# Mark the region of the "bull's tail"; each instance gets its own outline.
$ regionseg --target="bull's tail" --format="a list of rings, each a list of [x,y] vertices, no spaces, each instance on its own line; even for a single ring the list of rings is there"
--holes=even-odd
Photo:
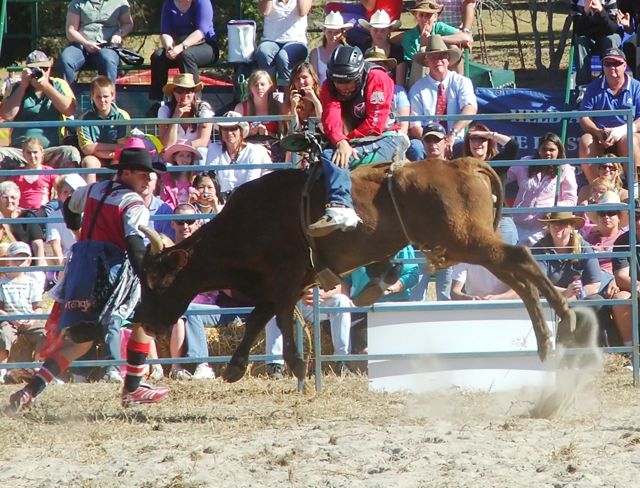
[[[481,162],[479,170],[483,174],[487,176],[490,182],[492,192],[496,199],[494,203],[495,210],[494,215],[494,220],[493,224],[494,230],[497,230],[499,222],[502,216],[502,212],[504,204],[504,191],[501,180],[496,172],[487,162],[478,160]]]

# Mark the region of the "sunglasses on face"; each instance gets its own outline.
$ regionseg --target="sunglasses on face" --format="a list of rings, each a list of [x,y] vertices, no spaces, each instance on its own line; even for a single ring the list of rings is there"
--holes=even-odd
[[[606,67],[610,68],[611,67],[619,67],[626,63],[622,62],[624,61],[616,61],[610,60],[606,60],[603,62],[603,66]]]
[[[603,171],[607,171],[614,172],[616,169],[617,168],[613,165],[602,165],[598,167]]]
[[[597,214],[599,217],[603,217],[607,216],[610,217],[617,216],[618,214],[618,212],[613,210],[611,211],[598,211]]]
[[[189,226],[193,225],[197,222],[194,220],[174,220],[175,224],[178,226],[186,225]]]
[[[483,137],[479,136],[470,136],[469,138],[470,142],[475,143],[482,143],[486,141],[487,141],[487,139]]]

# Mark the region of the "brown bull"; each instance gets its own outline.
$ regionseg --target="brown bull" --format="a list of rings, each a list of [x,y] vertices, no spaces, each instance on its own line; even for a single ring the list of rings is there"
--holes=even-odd
[[[439,260],[440,265],[459,261],[483,265],[518,293],[530,314],[538,345],[539,356],[544,360],[551,348],[550,337],[539,303],[540,292],[562,319],[561,325],[572,328],[576,321],[565,300],[538,267],[526,248],[507,245],[495,230],[502,206],[502,189],[496,173],[484,162],[469,157],[451,161],[435,161],[363,166],[352,172],[354,203],[363,222],[352,233],[337,232],[317,240],[316,262],[321,262],[340,275],[369,263],[388,260],[410,242]],[[285,360],[295,375],[302,379],[306,370],[304,361],[297,353],[293,335],[293,309],[304,290],[316,283],[317,270],[311,267],[308,246],[300,219],[300,205],[306,174],[297,170],[284,170],[271,173],[239,187],[220,214],[192,236],[174,247],[162,250],[160,242],[153,236],[151,250],[145,258],[142,297],[137,317],[148,329],[158,332],[165,330],[183,313],[196,294],[208,290],[229,288],[237,290],[254,299],[257,306],[247,318],[245,334],[224,373],[224,380],[236,381],[244,375],[251,346],[269,319],[275,315],[283,336]],[[324,190],[320,182],[312,191],[311,222],[323,213]]]

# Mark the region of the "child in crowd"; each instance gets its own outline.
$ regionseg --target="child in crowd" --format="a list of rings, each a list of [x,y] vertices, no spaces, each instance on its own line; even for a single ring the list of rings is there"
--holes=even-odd
[[[443,22],[438,21],[438,16],[443,7],[433,0],[418,0],[411,12],[416,20],[417,26],[405,32],[402,39],[402,46],[404,54],[404,60],[411,65],[414,56],[422,50],[423,46],[426,46],[429,38],[433,35],[440,35],[447,46],[456,45],[461,48],[467,47],[471,47],[473,40],[471,35],[447,24]],[[464,71],[464,63],[459,61],[450,67],[451,71],[456,71],[462,75]],[[411,79],[417,79],[415,73],[411,75]]]
[[[20,191],[19,207],[25,210],[36,210],[48,203],[51,198],[55,182],[56,175],[50,174],[31,175],[29,174],[23,174],[16,176],[11,176],[10,180],[16,183]],[[30,137],[25,140],[22,148],[23,156],[26,161],[26,169],[31,170],[54,169],[43,164],[44,158],[44,147],[41,140],[36,137]]]
[[[338,45],[345,43],[345,32],[353,27],[353,23],[345,23],[341,14],[335,11],[331,11],[325,18],[323,24],[323,34],[321,46],[314,48],[309,55],[309,60],[319,78],[320,85],[326,80],[326,66],[333,51]],[[290,82],[291,83],[294,77],[292,71]]]
[[[219,213],[222,208],[222,203],[219,198],[219,188],[217,182],[212,174],[208,172],[197,174],[193,179],[192,186],[196,191],[191,194],[191,202],[199,213],[211,213],[215,214]]]
[[[265,70],[255,70],[248,79],[248,99],[236,105],[234,110],[244,116],[261,116],[280,115],[281,111],[282,100],[277,99],[276,87],[270,75]],[[255,142],[262,142],[277,138],[281,132],[279,122],[275,121],[268,122],[255,122],[251,123],[249,133],[246,139],[251,139]]]
[[[78,128],[78,142],[84,157],[81,162],[82,167],[93,168],[98,168],[109,165],[116,157],[116,152],[122,149],[122,145],[119,141],[125,138],[129,131],[129,127],[124,125],[93,125],[91,126],[83,126]],[[129,114],[115,105],[115,83],[105,76],[98,76],[90,83],[90,92],[92,104],[92,108],[79,116],[80,120],[94,121],[99,120],[130,120]],[[96,174],[85,174],[87,183],[94,183],[96,179]]]
[[[42,304],[42,288],[26,272],[31,263],[31,247],[25,242],[14,242],[9,246],[7,254],[10,259],[5,262],[7,266],[24,268],[25,271],[5,272],[0,279],[0,316],[19,314],[38,314],[43,313]],[[40,360],[39,353],[44,343],[45,337],[44,321],[29,319],[12,319],[1,321],[0,326],[0,363],[6,363],[12,346],[20,335],[24,335],[33,347],[35,352],[36,360]],[[0,383],[4,383],[6,369],[0,369]]]
[[[162,174],[161,181],[160,198],[174,210],[180,204],[189,203],[194,189],[191,185],[193,177],[192,172],[185,171],[179,172],[170,172],[168,171]],[[185,166],[191,166],[197,163],[202,157],[200,152],[185,140],[183,140],[170,146],[164,150],[163,156],[168,165]]]

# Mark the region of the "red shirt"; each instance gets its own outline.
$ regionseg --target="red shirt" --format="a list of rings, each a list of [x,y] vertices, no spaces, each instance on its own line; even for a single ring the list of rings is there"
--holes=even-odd
[[[388,76],[384,70],[376,68],[371,68],[366,76],[364,89],[361,94],[357,95],[351,100],[342,102],[336,99],[329,88],[329,80],[325,80],[321,89],[321,102],[324,108],[322,116],[322,122],[325,134],[334,146],[343,139],[350,140],[363,137],[381,135],[384,131],[398,129],[398,124],[388,128],[389,115],[392,103],[395,82]],[[354,129],[345,135],[343,118],[353,120]]]
[[[45,204],[49,202],[56,177],[56,175],[50,174],[44,175],[22,175],[10,177],[10,180],[16,183],[20,190],[20,199],[19,206],[24,209],[34,210],[40,208]],[[42,164],[41,169],[49,170],[54,168]]]
[[[368,19],[378,10],[384,10],[388,13],[391,20],[399,20],[402,12],[403,1],[399,0],[377,0],[375,6],[373,10],[366,10],[366,14]]]

